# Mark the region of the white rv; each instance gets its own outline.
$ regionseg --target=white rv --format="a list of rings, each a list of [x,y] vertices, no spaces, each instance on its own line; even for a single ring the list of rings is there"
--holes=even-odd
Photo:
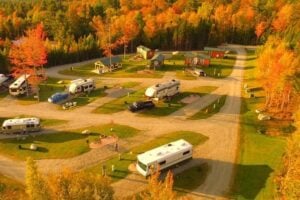
[[[27,74],[24,75],[22,75],[9,86],[9,93],[13,96],[17,96],[26,94],[28,89],[28,84],[27,79],[31,76]]]
[[[85,92],[90,92],[96,88],[95,85],[95,83],[93,79],[78,79],[71,81],[71,83],[68,89],[69,93],[73,94]]]
[[[175,95],[175,94],[179,93],[179,89],[180,83],[178,80],[173,80],[159,84],[154,85],[148,88],[147,89],[145,93],[146,96],[150,98],[154,98],[161,99],[166,97],[170,97]]]
[[[178,140],[170,143],[156,148],[146,152],[137,156],[137,163],[136,167],[138,172],[142,174],[143,176],[147,176],[156,171],[157,169],[162,170],[164,169],[172,166],[188,159],[192,158],[192,145],[188,142],[182,139]]]
[[[4,121],[2,125],[2,132],[6,134],[17,133],[24,133],[28,132],[39,131],[41,130],[40,119],[38,118],[21,118],[19,119],[9,119]]]
[[[9,79],[8,77],[3,74],[0,74],[0,86],[6,81]]]

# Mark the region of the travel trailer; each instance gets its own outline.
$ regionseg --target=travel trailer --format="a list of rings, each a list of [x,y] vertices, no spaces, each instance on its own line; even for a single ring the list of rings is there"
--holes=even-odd
[[[18,96],[23,95],[27,93],[29,87],[27,86],[29,86],[27,80],[30,76],[31,75],[25,74],[23,75],[22,75],[9,86],[9,93],[13,96]]]
[[[40,119],[38,118],[21,118],[19,119],[9,119],[4,121],[2,125],[2,133],[8,134],[19,133],[25,133],[29,132],[40,131],[41,130]]]
[[[193,153],[192,145],[188,142],[183,139],[181,139],[170,143],[156,148],[146,152],[138,155],[137,158],[137,162],[136,167],[138,172],[144,176],[148,176],[149,175],[157,170],[162,170],[168,168],[177,164],[181,162],[192,158],[192,151]]]
[[[0,86],[6,81],[10,78],[4,75],[5,74],[0,74]]]
[[[147,89],[145,93],[146,96],[150,98],[154,98],[161,99],[168,97],[174,96],[175,94],[179,93],[179,89],[180,83],[178,80],[173,80],[163,83],[154,85],[148,88]]]
[[[85,92],[90,92],[96,88],[95,83],[93,79],[77,79],[72,81],[68,89],[68,92],[72,94],[75,94]]]

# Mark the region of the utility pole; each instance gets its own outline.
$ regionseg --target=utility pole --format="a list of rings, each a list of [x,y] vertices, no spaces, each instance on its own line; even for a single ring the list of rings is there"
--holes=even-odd
[[[111,53],[112,55],[111,48],[111,36],[110,25],[110,21],[112,20],[109,20],[108,28],[109,34],[109,53],[110,67],[110,71],[112,71],[112,67],[111,64],[112,66]]]

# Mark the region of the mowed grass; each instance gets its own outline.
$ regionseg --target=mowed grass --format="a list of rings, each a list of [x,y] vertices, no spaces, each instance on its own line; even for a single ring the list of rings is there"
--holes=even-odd
[[[125,178],[130,172],[128,169],[129,165],[136,162],[137,155],[152,149],[176,140],[180,139],[184,139],[189,142],[194,146],[200,145],[205,142],[209,138],[199,133],[187,131],[176,131],[178,132],[173,132],[159,137],[150,141],[137,146],[128,151],[121,154],[121,160],[119,160],[119,156],[114,156],[110,159],[104,162],[98,164],[86,170],[87,172],[92,173],[101,174],[101,170],[103,165],[105,165],[107,169],[107,174],[111,177],[113,181],[116,181]],[[115,168],[114,172],[110,171],[113,164]]]
[[[208,76],[215,78],[225,78],[229,76],[232,73],[234,65],[236,61],[236,55],[234,54],[227,54],[227,58],[222,59],[212,58],[211,61],[211,65],[208,67],[204,67],[200,68],[203,69]],[[217,75],[220,74],[220,76]]]
[[[30,156],[34,159],[61,158],[68,158],[80,155],[90,150],[87,140],[91,142],[99,138],[99,134],[110,135],[116,135],[120,138],[123,139],[134,136],[139,133],[139,130],[128,126],[116,124],[107,124],[105,125],[88,127],[84,129],[76,130],[72,131],[41,135],[35,136],[29,136],[25,139],[8,139],[0,140],[0,153],[6,156],[8,156],[14,159],[23,160]],[[38,151],[33,151],[29,150],[31,144],[35,143],[38,147]],[[81,134],[82,131],[87,129],[93,133],[89,135],[85,135]],[[21,145],[23,149],[19,149],[19,145]]]
[[[201,87],[196,87],[186,91],[182,92],[181,92],[173,97],[170,101],[163,101],[155,102],[156,106],[155,108],[150,109],[146,109],[139,112],[140,115],[145,116],[165,116],[170,114],[183,107],[185,104],[181,102],[182,99],[191,95],[197,95],[202,96],[210,93],[216,89],[218,87],[210,86],[199,86]],[[103,105],[94,110],[94,112],[98,113],[107,114],[114,113],[126,110],[129,104],[130,104],[136,101],[139,101],[148,100],[144,97],[145,89],[141,89],[132,93],[128,96],[128,95],[118,99],[114,100]]]
[[[0,175],[0,199],[2,200],[9,199],[27,199],[27,195],[25,192],[25,186],[22,184],[12,179],[2,175],[1,173]]]
[[[259,134],[257,130],[264,122],[259,122],[257,119],[257,115],[255,111],[262,103],[262,98],[250,99],[248,94],[244,94],[244,98],[242,102],[241,129],[241,143],[238,164],[236,168],[236,175],[232,195],[236,199],[274,199],[274,196],[276,187],[274,183],[274,178],[276,173],[280,168],[282,156],[285,150],[286,142],[283,137],[273,137],[261,134]],[[245,70],[245,81],[249,86],[258,84],[255,78],[257,72],[255,56],[254,52],[249,52]]]
[[[74,66],[72,71],[70,67],[70,69],[67,69],[59,71],[60,74],[78,76],[102,76],[106,77],[123,78],[161,78],[163,75],[163,73],[159,71],[147,72],[140,72],[146,69],[146,65],[150,62],[146,60],[135,60],[129,59],[128,55],[125,60],[124,58],[121,63],[122,63],[122,69],[116,70],[112,72],[108,72],[100,75],[93,72],[92,72],[95,68],[93,62],[81,66],[75,67]]]
[[[225,95],[223,95],[206,107],[202,109],[202,110],[187,119],[196,120],[201,119],[205,119],[212,116],[220,111],[220,109],[224,106],[226,99],[227,96]]]
[[[195,189],[201,185],[204,181],[209,171],[209,167],[207,163],[203,163],[203,164],[192,167],[174,176],[174,189],[180,192],[180,193],[190,191]]]

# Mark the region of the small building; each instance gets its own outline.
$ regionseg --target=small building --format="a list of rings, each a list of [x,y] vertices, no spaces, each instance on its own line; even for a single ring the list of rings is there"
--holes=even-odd
[[[200,53],[198,54],[188,53],[186,54],[185,55],[185,65],[189,67],[192,66],[209,66],[210,64],[210,56],[205,54]]]
[[[122,66],[121,61],[122,61],[120,56],[113,56],[111,57],[104,57],[94,63],[95,65],[95,70],[100,74],[108,72],[111,72],[122,68]]]
[[[154,69],[159,68],[164,65],[164,60],[165,58],[163,54],[159,53],[157,54],[156,54],[152,57],[150,61],[149,66],[150,69]]]
[[[150,59],[154,56],[154,51],[142,45],[138,45],[140,46],[137,46],[137,54],[140,54],[145,60]]]
[[[211,58],[224,58],[225,51],[224,49],[209,47],[204,47],[204,50],[207,51]]]

